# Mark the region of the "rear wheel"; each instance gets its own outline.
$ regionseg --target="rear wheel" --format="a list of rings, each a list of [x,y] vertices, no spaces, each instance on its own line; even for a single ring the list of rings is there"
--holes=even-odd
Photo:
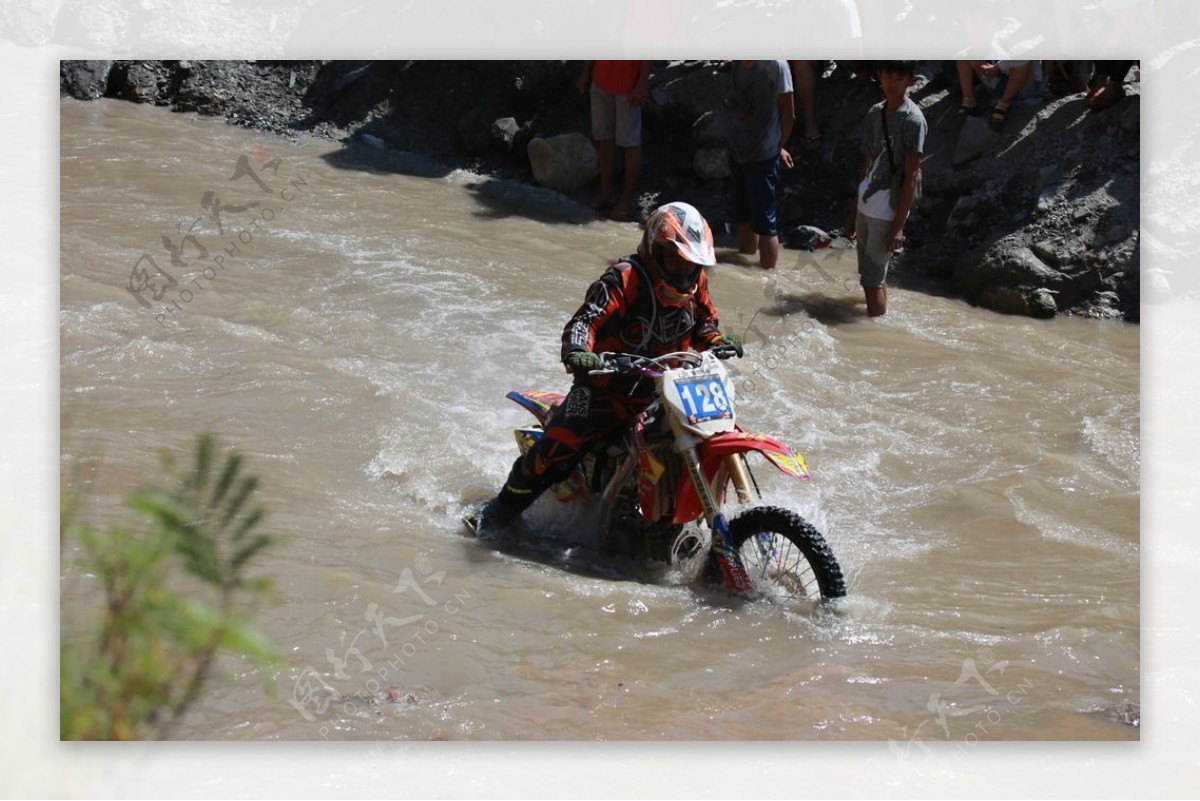
[[[729,522],[734,545],[739,553],[747,572],[761,593],[781,601],[818,600],[846,596],[845,582],[840,566],[822,535],[798,514],[778,507],[759,507],[747,511]]]

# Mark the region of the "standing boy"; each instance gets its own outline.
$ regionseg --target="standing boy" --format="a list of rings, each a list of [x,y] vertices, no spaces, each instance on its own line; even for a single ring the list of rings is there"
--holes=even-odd
[[[759,252],[761,267],[773,270],[778,260],[779,244],[775,194],[780,168],[789,169],[793,166],[793,159],[784,146],[791,135],[795,116],[792,80],[787,60],[739,61],[733,63],[734,105],[735,127],[732,141],[731,214],[738,227],[739,251],[747,256]]]
[[[576,84],[581,93],[589,90],[593,137],[597,143],[601,183],[600,192],[593,204],[597,210],[611,209],[609,218],[620,221],[629,221],[634,217],[635,195],[642,166],[641,131],[641,105],[645,99],[651,61],[587,61]],[[618,200],[614,196],[616,153],[618,147],[624,152],[624,173],[623,190]]]
[[[868,315],[873,317],[885,314],[887,310],[886,278],[892,252],[902,248],[904,240],[903,229],[913,205],[920,174],[920,164],[927,132],[927,123],[920,109],[906,94],[915,79],[916,61],[882,61],[880,65],[880,84],[886,99],[869,109],[862,141],[863,161],[858,174],[859,184],[856,206],[847,224],[847,238],[856,239],[860,281],[864,289]],[[903,173],[898,197],[891,190],[894,180],[899,182]]]

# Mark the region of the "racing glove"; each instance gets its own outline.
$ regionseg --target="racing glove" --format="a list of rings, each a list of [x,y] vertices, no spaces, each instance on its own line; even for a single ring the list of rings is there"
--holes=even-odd
[[[735,334],[725,333],[721,333],[709,342],[709,349],[720,347],[726,347],[734,349],[738,358],[742,358],[744,354],[743,344],[741,338]]]
[[[585,373],[591,370],[599,369],[602,365],[602,361],[599,355],[588,351],[573,351],[566,356],[564,363],[568,370],[573,373]]]

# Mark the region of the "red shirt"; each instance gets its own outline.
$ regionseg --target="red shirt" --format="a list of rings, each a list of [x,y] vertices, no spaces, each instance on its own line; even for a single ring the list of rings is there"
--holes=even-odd
[[[595,61],[593,68],[593,82],[602,90],[613,95],[629,95],[636,85],[643,61]]]

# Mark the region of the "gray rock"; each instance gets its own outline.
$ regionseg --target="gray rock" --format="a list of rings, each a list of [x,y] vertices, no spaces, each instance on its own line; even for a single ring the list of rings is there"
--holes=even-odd
[[[980,305],[1002,313],[1015,315],[1028,316],[1030,312],[1029,304],[1024,293],[1016,289],[1005,287],[997,287],[983,291],[978,300]]]
[[[956,143],[952,162],[955,167],[965,164],[983,155],[1001,138],[999,133],[992,131],[984,121],[977,117],[968,117],[963,125]]]
[[[976,222],[976,216],[974,212],[977,204],[974,198],[968,195],[959,198],[956,202],[947,218],[947,228],[972,228]]]
[[[1048,264],[1056,267],[1060,267],[1074,262],[1079,254],[1078,244],[1074,247],[1062,240],[1043,240],[1032,245],[1031,250],[1034,255]]]
[[[1054,293],[1046,288],[1040,288],[1035,290],[1027,296],[1028,313],[1035,318],[1047,319],[1056,316],[1058,311]]]
[[[1108,290],[1095,293],[1092,297],[1083,307],[1083,311],[1086,316],[1099,319],[1116,319],[1123,316],[1120,297],[1115,291]]]
[[[491,134],[494,140],[505,148],[511,149],[518,133],[520,130],[520,126],[514,117],[505,117],[494,120],[491,126]]]
[[[140,103],[155,103],[159,100],[160,92],[159,72],[145,62],[132,62],[121,77],[121,82],[117,92],[118,97]]]
[[[1127,133],[1138,133],[1140,130],[1140,103],[1126,103],[1120,115],[1118,124],[1121,130]]]
[[[1130,700],[1125,700],[1113,707],[1101,711],[1101,715],[1109,721],[1123,725],[1140,728],[1140,703]]]
[[[730,139],[732,131],[732,122],[727,112],[723,109],[712,109],[701,114],[693,125],[693,140],[698,148],[710,148],[725,147]]]
[[[114,62],[110,60],[96,60],[92,61],[62,61],[60,67],[60,87],[72,97],[87,100],[97,99],[103,97]]]
[[[581,134],[573,133],[549,137],[536,137],[529,142],[527,150],[534,177],[538,184],[550,188],[572,191],[583,187],[597,176],[599,171],[597,153],[591,140]]]
[[[1010,288],[1024,286],[1042,287],[1058,289],[1066,283],[1067,277],[1062,273],[1049,267],[1027,247],[1006,240],[994,246],[985,252],[982,258],[973,253],[966,254],[955,265],[953,279],[955,285],[969,294],[978,294],[992,288]],[[1012,307],[1012,303],[1005,302],[1005,309]]]
[[[710,181],[724,179],[730,176],[729,156],[728,151],[723,148],[707,148],[697,150],[694,155],[693,166],[695,173],[701,180]]]
[[[1133,233],[1133,228],[1126,223],[1115,223],[1101,233],[1101,240],[1105,245],[1110,245],[1122,242],[1130,237]]]

